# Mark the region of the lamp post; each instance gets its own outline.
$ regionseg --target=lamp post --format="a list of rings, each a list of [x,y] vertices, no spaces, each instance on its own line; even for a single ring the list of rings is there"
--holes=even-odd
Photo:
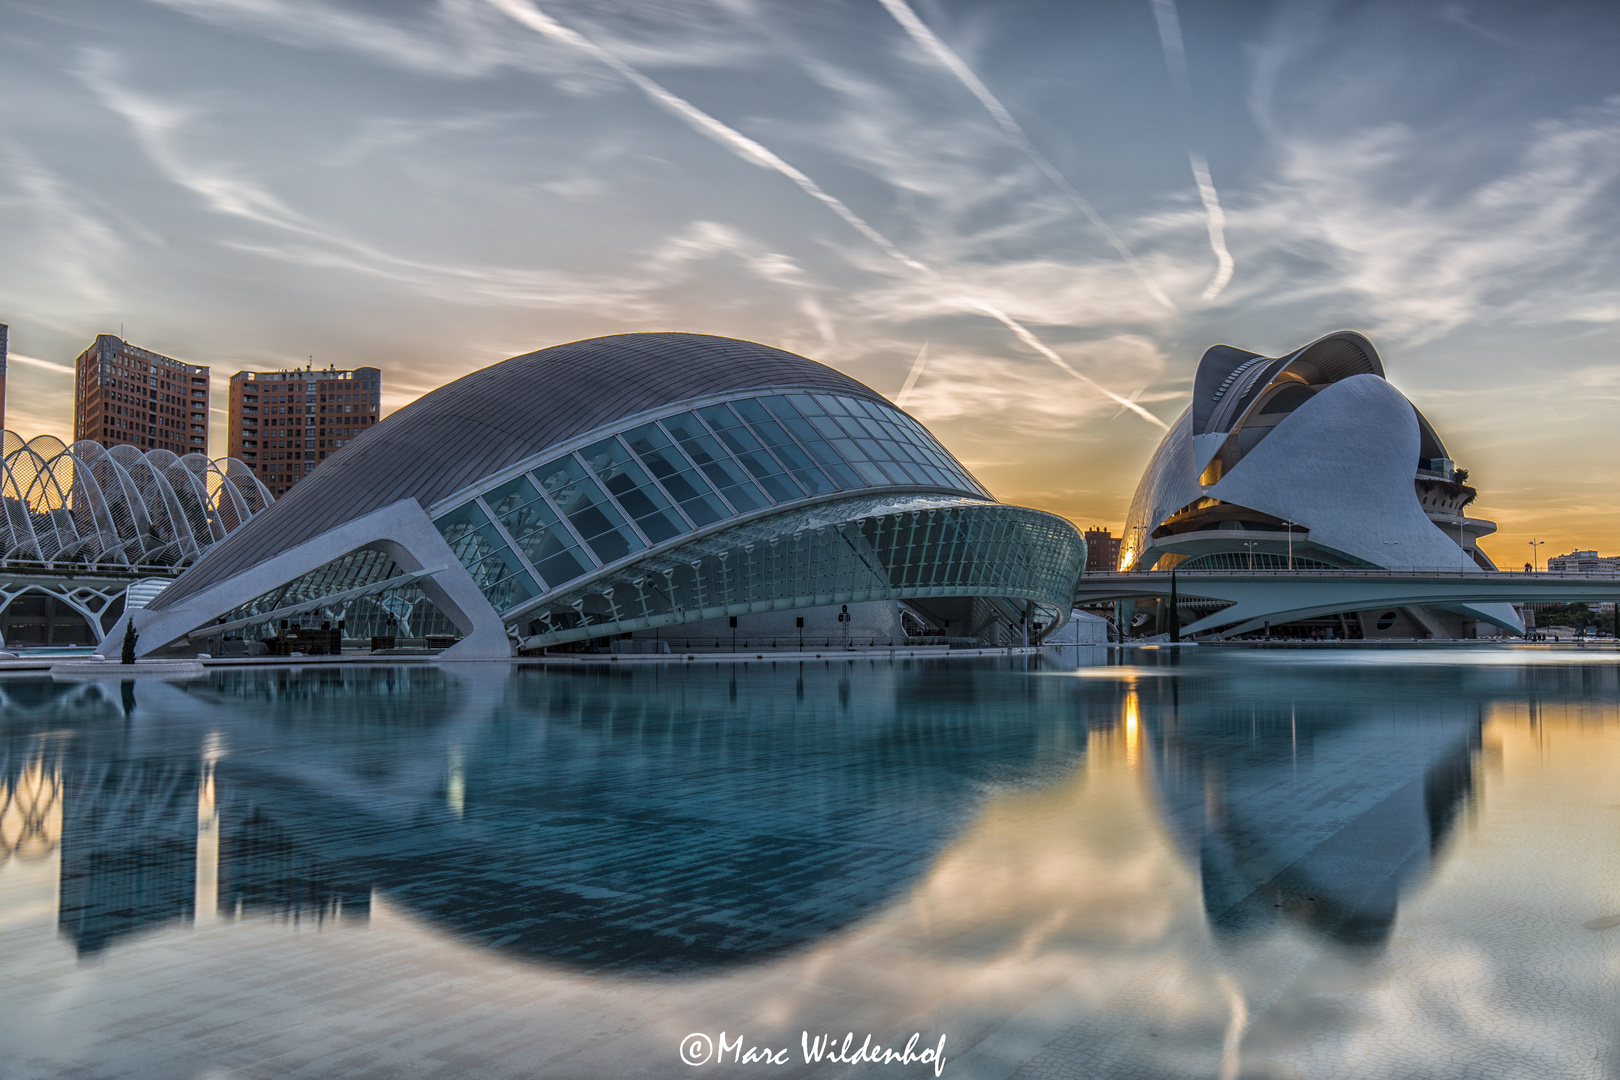
[[[1288,570],[1293,571],[1294,567],[1292,559],[1292,531],[1296,524],[1291,520],[1286,520],[1288,552]]]
[[[1258,541],[1245,541],[1242,545],[1248,549],[1248,568],[1250,572],[1254,572],[1254,549],[1257,545]]]
[[[1533,560],[1532,563],[1532,572],[1539,572],[1538,550],[1539,546],[1545,545],[1545,541],[1532,539],[1528,542],[1532,549]]]

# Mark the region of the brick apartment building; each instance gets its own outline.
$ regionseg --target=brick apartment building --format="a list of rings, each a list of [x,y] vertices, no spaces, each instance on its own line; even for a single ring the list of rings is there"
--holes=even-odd
[[[116,336],[102,334],[75,362],[74,440],[91,440],[106,446],[129,444],[145,450],[165,449],[181,457],[192,452],[207,455],[210,390],[209,367],[188,364],[129,344]]]
[[[1086,572],[1111,572],[1118,569],[1118,564],[1121,538],[1112,536],[1109,529],[1101,527],[1093,527],[1085,530],[1083,535],[1087,546],[1086,564],[1085,568]]]
[[[295,369],[271,372],[238,372],[231,377],[229,390],[227,454],[246,463],[275,496],[281,496],[325,459],[377,422],[380,409],[380,369],[365,367],[349,370]]]

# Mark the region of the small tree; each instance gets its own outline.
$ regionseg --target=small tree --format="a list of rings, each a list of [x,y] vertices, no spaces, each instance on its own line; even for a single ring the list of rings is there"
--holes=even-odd
[[[126,625],[126,632],[123,638],[122,645],[120,663],[124,665],[133,665],[135,661],[135,651],[138,635],[131,619]]]

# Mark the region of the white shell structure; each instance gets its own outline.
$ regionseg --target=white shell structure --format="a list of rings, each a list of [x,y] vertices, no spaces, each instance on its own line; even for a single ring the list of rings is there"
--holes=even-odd
[[[1432,427],[1411,402],[1385,380],[1383,364],[1371,342],[1358,332],[1332,333],[1282,357],[1266,357],[1221,344],[1206,350],[1196,370],[1193,402],[1169,429],[1142,476],[1128,515],[1120,555],[1120,570],[1204,570],[1410,569],[1485,572],[1497,569],[1477,546],[1479,537],[1495,531],[1494,523],[1464,515],[1467,491],[1455,477],[1452,460]],[[1523,624],[1507,604],[1457,605],[1452,612],[1519,632]]]
[[[233,459],[212,460],[198,453],[179,457],[166,450],[142,451],[130,445],[105,446],[86,439],[68,445],[50,435],[27,440],[6,430],[0,462],[0,498],[5,510],[0,522],[0,560],[45,563],[54,568],[177,568],[186,566],[273,502],[271,494],[243,462]]]

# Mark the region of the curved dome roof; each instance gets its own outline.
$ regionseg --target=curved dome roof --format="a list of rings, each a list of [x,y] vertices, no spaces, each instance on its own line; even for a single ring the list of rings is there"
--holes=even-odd
[[[426,507],[501,469],[612,422],[679,401],[753,389],[795,387],[863,397],[887,404],[887,400],[860,382],[805,357],[757,343],[709,335],[661,332],[613,335],[567,343],[512,358],[474,372],[421,397],[360,436],[248,524],[215,547],[151,606],[165,608],[277,553],[401,499],[413,495]]]

